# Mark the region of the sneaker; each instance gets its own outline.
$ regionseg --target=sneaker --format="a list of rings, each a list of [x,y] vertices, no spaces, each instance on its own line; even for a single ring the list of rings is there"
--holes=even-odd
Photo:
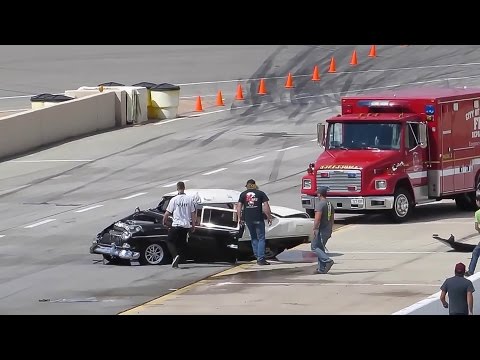
[[[265,260],[259,260],[258,262],[257,260],[257,265],[270,265],[270,263]]]
[[[178,264],[180,259],[180,256],[179,255],[175,256],[175,257],[172,263],[172,268],[178,268]]]
[[[325,274],[328,273],[331,268],[334,264],[334,261],[332,260],[326,264],[323,274],[324,272]]]

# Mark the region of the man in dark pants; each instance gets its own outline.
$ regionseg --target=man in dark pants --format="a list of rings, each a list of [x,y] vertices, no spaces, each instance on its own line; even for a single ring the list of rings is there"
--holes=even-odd
[[[177,187],[178,195],[172,198],[169,203],[163,218],[163,222],[164,226],[168,226],[168,219],[170,215],[174,218],[169,229],[168,244],[173,257],[172,267],[177,268],[181,260],[185,258],[186,242],[188,233],[195,231],[196,215],[196,208],[193,198],[184,194],[185,186],[184,182],[178,182]]]
[[[464,277],[466,267],[462,262],[455,265],[455,276],[449,278],[445,280],[441,287],[441,291],[440,300],[445,308],[449,308],[449,315],[473,315],[473,293],[475,290],[472,282]],[[450,304],[445,300],[447,293],[450,301]]]
[[[315,214],[313,231],[314,235],[311,244],[311,250],[318,256],[318,267],[315,273],[320,274],[326,274],[334,264],[334,261],[327,256],[325,246],[328,240],[332,235],[334,219],[334,208],[330,201],[326,199],[328,187],[319,187],[317,191],[318,197],[315,202]]]
[[[250,178],[245,185],[247,189],[240,194],[237,206],[237,215],[238,219],[241,224],[245,223],[249,231],[251,238],[252,249],[258,265],[269,265],[265,258],[265,224],[263,214],[264,210],[267,217],[268,224],[271,225],[272,221],[272,217],[268,197],[264,192],[259,190],[254,180]],[[242,208],[244,217],[242,221]]]

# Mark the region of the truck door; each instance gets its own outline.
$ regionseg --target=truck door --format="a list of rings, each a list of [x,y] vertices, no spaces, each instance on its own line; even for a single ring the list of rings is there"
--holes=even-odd
[[[441,194],[453,192],[455,188],[454,183],[454,171],[453,152],[452,129],[453,106],[452,102],[448,104],[443,104],[442,107],[441,121],[442,141],[442,155],[441,160],[442,178],[441,182],[442,186]]]
[[[407,122],[406,127],[406,135],[405,139],[406,141],[405,148],[406,152],[405,156],[407,167],[407,172],[413,188],[416,201],[420,201],[425,200],[428,196],[428,176],[425,162],[426,156],[426,149],[422,149],[419,145],[419,123],[413,122]]]
[[[208,206],[204,206],[201,210],[197,226],[195,232],[190,235],[191,240],[188,244],[190,253],[210,255],[209,258],[219,258],[232,260],[237,258],[238,250],[238,243],[240,228],[238,223],[236,210],[224,208]]]

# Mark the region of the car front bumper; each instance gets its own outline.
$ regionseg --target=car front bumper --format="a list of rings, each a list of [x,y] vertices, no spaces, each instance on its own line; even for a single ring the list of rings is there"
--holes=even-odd
[[[392,209],[394,201],[394,196],[373,196],[363,197],[330,197],[326,198],[334,205],[335,210],[359,211],[363,211],[368,210],[368,211]],[[316,197],[306,195],[302,195],[301,199],[302,203],[302,207],[306,209],[314,209],[314,205]]]
[[[108,255],[114,258],[118,258],[128,260],[136,260],[140,257],[140,253],[127,249],[113,245],[107,245],[103,244],[93,243],[90,249],[90,254],[97,254]]]

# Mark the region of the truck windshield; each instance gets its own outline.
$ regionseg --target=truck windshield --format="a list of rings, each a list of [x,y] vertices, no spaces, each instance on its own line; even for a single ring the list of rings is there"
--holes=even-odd
[[[400,145],[401,123],[361,122],[362,123],[339,122],[329,124],[328,133],[328,140],[327,149],[370,150],[400,150]]]

